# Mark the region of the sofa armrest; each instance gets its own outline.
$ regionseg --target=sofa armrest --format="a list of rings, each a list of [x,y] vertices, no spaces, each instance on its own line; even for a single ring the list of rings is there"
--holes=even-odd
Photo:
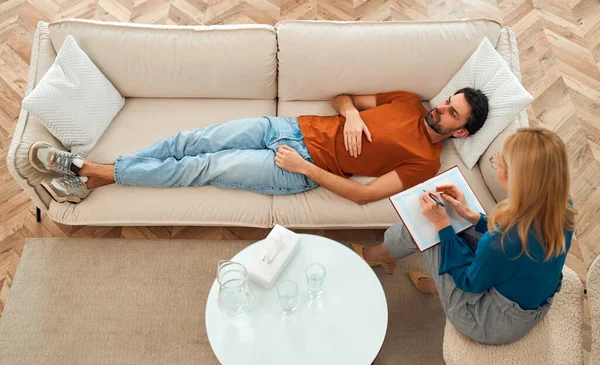
[[[489,160],[493,154],[501,151],[504,141],[520,127],[528,127],[527,111],[524,109],[511,122],[495,139],[479,159],[479,165],[484,179],[496,202],[500,202],[506,198],[506,192],[501,186],[497,178],[495,170],[491,168]],[[520,82],[521,78],[519,60],[519,54],[516,42],[516,37],[510,28],[506,27],[501,29],[497,44],[496,49],[505,61],[515,76]]]
[[[26,110],[22,108],[20,114],[7,155],[7,164],[9,171],[19,185],[31,199],[37,207],[44,211],[48,208],[51,200],[50,196],[39,186],[40,182],[49,175],[41,173],[30,166],[28,158],[29,145],[37,141],[46,141],[58,147],[64,149],[60,142],[41,124],[37,118],[29,114]],[[52,44],[48,30],[48,24],[44,22],[39,22],[33,41],[29,73],[24,96],[31,92],[56,59],[56,53]]]

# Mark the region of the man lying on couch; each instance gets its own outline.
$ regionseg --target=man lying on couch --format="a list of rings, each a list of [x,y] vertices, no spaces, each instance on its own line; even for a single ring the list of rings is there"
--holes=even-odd
[[[59,172],[65,176],[43,181],[42,185],[56,201],[78,203],[94,188],[113,183],[130,186],[171,187],[212,185],[227,188],[238,188],[266,194],[291,194],[303,192],[321,186],[340,196],[360,204],[364,204],[385,198],[433,177],[440,168],[439,158],[442,148],[441,142],[448,137],[463,138],[478,131],[488,116],[488,104],[486,96],[479,90],[467,88],[458,91],[444,102],[427,112],[416,93],[395,92],[364,96],[337,95],[332,104],[340,114],[334,116],[266,117],[237,120],[180,133],[129,156],[119,156],[114,165],[97,164],[70,153],[56,149],[49,143],[37,142],[30,147],[29,158],[32,166],[42,172]],[[367,185],[360,184],[346,178],[354,174],[379,177]]]

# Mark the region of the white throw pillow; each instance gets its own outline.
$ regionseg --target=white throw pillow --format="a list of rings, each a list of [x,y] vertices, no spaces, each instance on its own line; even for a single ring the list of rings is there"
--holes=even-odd
[[[54,63],[35,88],[22,102],[23,107],[29,112],[39,118],[44,126],[67,148],[72,152],[85,157],[95,145],[111,122],[124,105],[124,99],[111,83],[78,46],[73,36],[69,35],[65,40]]]
[[[457,151],[468,168],[472,168],[491,143],[508,125],[533,99],[516,78],[500,55],[493,47],[487,38],[484,38],[476,51],[471,56],[440,93],[430,100],[431,107],[435,107],[459,90],[465,87],[470,87],[481,90],[488,98],[489,108],[488,118],[481,129],[474,135],[463,138],[453,139]]]

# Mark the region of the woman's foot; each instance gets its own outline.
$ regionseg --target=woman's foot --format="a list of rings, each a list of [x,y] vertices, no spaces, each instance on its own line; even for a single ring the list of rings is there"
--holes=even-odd
[[[398,260],[390,254],[384,244],[379,245],[374,247],[369,247],[356,243],[352,243],[351,245],[354,251],[368,263],[372,267],[379,266],[383,266],[387,273],[391,275],[398,266]]]
[[[413,271],[409,271],[408,274],[411,280],[418,291],[424,294],[434,295],[439,297],[435,283],[431,277],[425,274]]]
[[[381,244],[376,246],[370,247],[364,246],[363,251],[363,255],[365,260],[385,263],[390,263],[398,261],[386,248],[385,244]]]

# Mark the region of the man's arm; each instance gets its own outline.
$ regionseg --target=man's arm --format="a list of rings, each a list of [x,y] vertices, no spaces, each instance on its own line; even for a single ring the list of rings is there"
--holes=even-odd
[[[396,171],[392,171],[383,175],[366,185],[361,184],[337,175],[331,173],[319,167],[304,159],[292,148],[286,145],[279,146],[275,159],[275,165],[287,171],[304,174],[319,185],[329,190],[337,195],[355,202],[361,205],[382,199],[391,196],[404,190],[404,186]]]
[[[333,107],[343,116],[347,118],[348,116],[348,112],[353,113],[358,113],[358,112],[376,107],[376,95],[360,95],[356,96],[344,95],[338,95],[333,101]]]
[[[376,106],[377,103],[375,95],[354,96],[344,95],[338,95],[333,101],[334,108],[346,119],[344,127],[344,146],[351,156],[356,158],[362,153],[362,134],[364,133],[368,141],[372,142],[371,133],[359,114],[359,110],[369,109]]]
[[[303,173],[312,180],[321,186],[337,195],[355,202],[355,203],[362,205],[389,197],[400,192],[405,189],[402,182],[394,170],[378,178],[366,185],[361,184],[343,177],[335,175],[312,164],[308,165]]]

